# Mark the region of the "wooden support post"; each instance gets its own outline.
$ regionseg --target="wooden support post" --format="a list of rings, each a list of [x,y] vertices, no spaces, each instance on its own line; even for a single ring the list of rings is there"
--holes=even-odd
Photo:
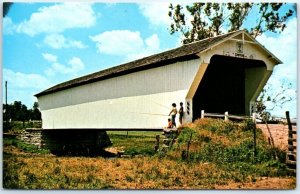
[[[252,113],[252,120],[255,125],[256,123],[256,113]]]
[[[160,135],[156,135],[156,139],[155,152],[157,152],[159,148],[159,145]]]
[[[289,111],[286,111],[286,117],[288,126],[289,132],[292,131],[292,125],[290,119]],[[293,137],[292,133],[289,133],[288,136],[288,138],[293,138]]]
[[[204,117],[204,113],[205,114],[204,110],[201,110],[201,119],[205,118]]]
[[[292,148],[288,150],[294,152],[294,147],[293,149],[294,145],[293,142],[297,140],[294,140],[293,135],[293,134],[297,134],[293,132],[292,125],[290,120],[289,111],[286,111],[286,116],[288,127],[288,146]]]
[[[288,167],[288,169],[293,176],[296,176],[296,162],[297,164],[296,159],[297,161],[296,150],[294,149],[298,149],[294,146],[294,142],[296,142],[296,138],[293,137],[293,134],[297,134],[297,132],[295,131],[293,131],[292,124],[290,118],[289,111],[286,111],[286,116],[288,127],[288,151],[286,157],[286,163]]]
[[[256,146],[256,124],[254,124],[253,127],[253,158],[254,164],[256,161],[256,157],[257,153]]]
[[[186,151],[187,157],[187,161],[189,161],[189,150],[192,139],[193,132],[192,134],[191,132],[189,140],[187,144],[187,153]]]
[[[227,121],[229,120],[228,116],[228,112],[229,111],[225,112],[224,116],[224,120]]]

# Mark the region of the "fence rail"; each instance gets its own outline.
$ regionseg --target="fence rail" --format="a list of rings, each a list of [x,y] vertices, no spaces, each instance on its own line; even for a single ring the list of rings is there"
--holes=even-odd
[[[252,119],[255,123],[256,121],[256,115],[254,112],[253,114],[250,118],[250,116],[246,116],[234,115],[230,114],[227,112],[223,113],[225,114],[215,113],[207,113],[203,110],[201,110],[201,118],[209,117],[212,118],[221,118],[225,120],[226,121],[231,119],[238,120],[247,120]]]

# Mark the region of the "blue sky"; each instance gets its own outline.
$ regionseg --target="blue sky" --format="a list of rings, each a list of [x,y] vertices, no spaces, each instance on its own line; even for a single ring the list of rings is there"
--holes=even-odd
[[[101,70],[152,54],[180,46],[180,35],[169,35],[168,29],[170,22],[168,16],[168,3],[155,3],[149,4],[141,3],[35,3],[14,3],[8,14],[3,20],[3,42],[2,46],[3,54],[2,72],[3,70],[2,91],[4,100],[4,82],[8,80],[8,103],[18,100],[31,107],[36,99],[33,95],[58,83]],[[288,26],[283,33],[279,34],[266,33],[256,39],[285,63],[275,68],[274,74],[269,81],[271,85],[278,89],[283,81],[292,82],[292,88],[285,93],[289,96],[295,96],[297,75],[296,71],[297,65],[297,20],[294,16],[288,22]],[[285,105],[284,109],[273,110],[273,115],[284,116],[284,110],[290,110],[292,116],[296,117],[296,100]]]

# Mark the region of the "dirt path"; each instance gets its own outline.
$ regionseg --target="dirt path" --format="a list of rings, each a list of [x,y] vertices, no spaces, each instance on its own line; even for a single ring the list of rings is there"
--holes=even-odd
[[[287,151],[288,145],[288,127],[287,125],[279,124],[269,124],[269,126],[272,136],[273,137],[275,146],[283,150]],[[262,130],[262,131],[267,141],[269,141],[268,140],[270,136],[267,128],[265,124],[257,124],[257,128],[263,129]],[[297,131],[296,130],[296,126],[293,126],[293,130]],[[295,135],[294,137],[296,137]]]

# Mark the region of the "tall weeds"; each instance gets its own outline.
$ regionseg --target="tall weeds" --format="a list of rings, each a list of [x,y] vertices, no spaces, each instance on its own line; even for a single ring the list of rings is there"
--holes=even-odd
[[[226,122],[222,120],[210,119],[201,119],[195,121],[193,125],[184,127],[178,138],[178,145],[170,152],[169,157],[174,158],[178,157],[178,152],[184,153],[187,148],[189,134],[193,134],[193,140],[189,150],[189,159],[182,155],[181,160],[183,161],[196,162],[207,162],[216,164],[222,168],[227,169],[233,166],[242,166],[246,168],[237,168],[243,170],[244,173],[250,175],[254,173],[258,175],[266,176],[266,171],[263,169],[268,169],[271,176],[282,175],[286,175],[287,173],[286,167],[284,163],[285,157],[285,152],[270,146],[265,142],[260,129],[256,129],[258,136],[256,140],[257,141],[256,150],[257,153],[254,159],[253,150],[254,150],[253,143],[253,135],[252,133],[254,125],[252,122],[246,121],[242,123]],[[274,160],[273,153],[275,152],[280,156],[278,160]]]

